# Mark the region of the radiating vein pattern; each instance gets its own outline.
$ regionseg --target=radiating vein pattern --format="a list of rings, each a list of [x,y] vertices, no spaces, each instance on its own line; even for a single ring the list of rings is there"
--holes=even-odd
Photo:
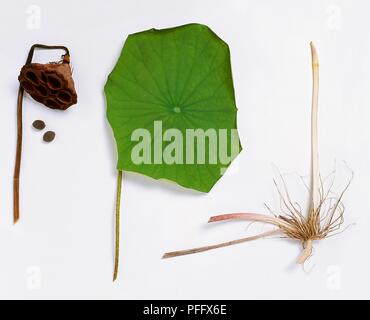
[[[209,191],[218,180],[230,163],[213,162],[199,163],[177,162],[173,164],[163,163],[148,163],[138,164],[133,162],[131,155],[137,141],[132,141],[132,136],[136,129],[146,129],[154,138],[154,122],[161,122],[161,134],[171,129],[177,129],[185,138],[187,129],[197,130],[220,129],[236,130],[236,108],[230,60],[229,46],[205,25],[191,24],[174,28],[159,30],[153,29],[129,35],[124,45],[118,61],[108,78],[105,88],[107,103],[107,116],[112,128],[117,143],[118,155],[118,169],[141,173],[156,179],[167,179],[175,182],[182,186],[205,192]],[[150,142],[151,159],[157,157],[155,141]],[[176,138],[161,141],[163,149],[170,146]],[[205,158],[210,159],[211,146],[205,152]],[[185,141],[182,146],[184,155],[188,151]],[[227,139],[231,146],[232,138],[228,133]],[[198,150],[194,150],[194,157],[198,159]],[[237,142],[240,153],[241,148],[238,138]]]

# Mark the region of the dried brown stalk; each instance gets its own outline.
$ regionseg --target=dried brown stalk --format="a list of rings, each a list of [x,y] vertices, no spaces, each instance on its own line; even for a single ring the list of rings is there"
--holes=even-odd
[[[274,225],[275,229],[258,235],[215,245],[202,247],[194,249],[171,252],[164,255],[163,258],[169,258],[189,254],[201,252],[253,240],[272,235],[280,234],[288,238],[297,240],[302,244],[303,250],[296,263],[304,264],[311,255],[314,241],[323,239],[334,234],[341,226],[343,222],[344,207],[342,200],[344,194],[352,181],[353,175],[341,193],[337,197],[332,193],[333,181],[326,191],[323,182],[320,177],[318,149],[318,131],[317,127],[318,117],[319,64],[317,52],[315,47],[311,41],[312,71],[313,77],[312,100],[311,123],[311,171],[309,191],[310,191],[310,198],[308,212],[303,212],[299,204],[292,202],[288,189],[282,176],[280,175],[282,186],[280,188],[276,180],[273,180],[281,201],[281,213],[275,214],[268,208],[272,215],[266,215],[250,213],[234,213],[215,216],[210,218],[209,223],[224,221],[235,220],[244,220],[254,222],[260,222]]]
[[[23,101],[24,88],[21,83],[18,90],[17,109],[17,136],[16,155],[14,172],[13,183],[13,220],[15,224],[19,220],[20,214],[19,190],[20,188],[20,175],[22,152],[22,147],[23,125],[22,121]],[[26,65],[29,65],[32,61],[35,49],[39,48],[42,49],[59,49],[64,50],[67,56],[69,56],[69,51],[67,47],[61,46],[49,46],[38,44],[36,44],[31,47],[26,61]]]

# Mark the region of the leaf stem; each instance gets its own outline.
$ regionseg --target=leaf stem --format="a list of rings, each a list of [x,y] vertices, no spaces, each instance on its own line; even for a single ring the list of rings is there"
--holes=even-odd
[[[123,177],[122,171],[118,171],[117,183],[116,204],[116,213],[115,218],[116,216],[115,227],[115,257],[114,270],[113,281],[117,280],[118,274],[119,262],[120,240],[120,210],[121,204],[122,182],[122,175]]]
[[[20,182],[20,174],[22,154],[23,127],[23,122],[22,118],[23,112],[23,99],[24,89],[20,86],[19,86],[17,102],[17,134],[16,155],[14,171],[13,182],[13,217],[14,225],[19,220],[20,214],[20,202],[19,198]],[[64,46],[50,46],[39,44],[35,44],[30,48],[26,63],[28,64],[32,62],[34,52],[36,48],[45,49],[60,49],[65,51],[68,56],[70,51]]]

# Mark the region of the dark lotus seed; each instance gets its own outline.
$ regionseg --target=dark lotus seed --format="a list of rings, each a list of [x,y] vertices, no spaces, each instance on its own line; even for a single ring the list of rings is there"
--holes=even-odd
[[[48,131],[44,134],[43,139],[46,142],[52,142],[54,139],[56,134],[54,134],[56,133],[52,131]]]
[[[44,122],[45,121],[39,120],[37,120],[33,122],[33,127],[38,130],[43,130],[46,126]]]

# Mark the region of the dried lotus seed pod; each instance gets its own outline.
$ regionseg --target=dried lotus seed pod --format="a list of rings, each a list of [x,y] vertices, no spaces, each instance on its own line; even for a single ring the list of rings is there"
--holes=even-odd
[[[20,83],[17,101],[17,139],[16,154],[13,179],[13,220],[15,224],[20,218],[20,177],[22,154],[22,141],[23,133],[22,129],[23,117],[23,96],[25,91],[31,95],[36,100],[48,107],[54,109],[65,110],[77,102],[77,97],[72,76],[72,71],[70,65],[69,49],[64,46],[51,46],[40,44],[33,44],[30,49],[27,58],[26,63],[21,70],[18,78]],[[62,61],[45,64],[32,63],[33,56],[36,49],[57,50],[61,50],[65,51]],[[48,133],[44,139],[52,141],[55,137],[55,133]]]
[[[19,78],[20,84],[25,91],[32,96],[32,98],[50,108],[54,109],[65,110],[77,102],[77,95],[72,77],[72,73],[69,61],[69,55],[65,55],[60,63],[49,63],[47,64],[31,63],[24,65],[20,73]]]

